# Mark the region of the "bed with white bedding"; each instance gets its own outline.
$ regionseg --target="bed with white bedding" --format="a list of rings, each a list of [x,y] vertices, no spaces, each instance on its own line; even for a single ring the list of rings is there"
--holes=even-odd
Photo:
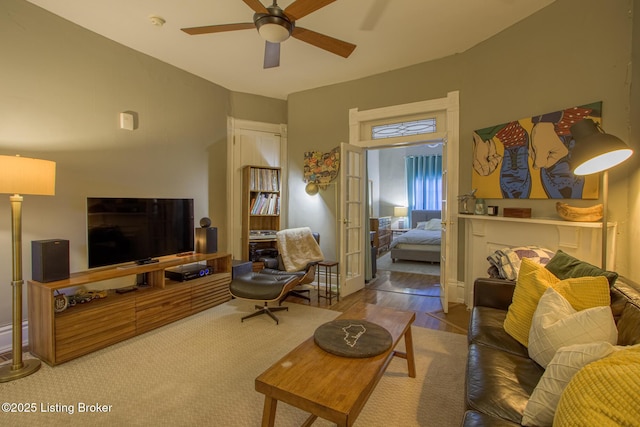
[[[391,250],[390,256],[393,263],[397,260],[406,260],[432,262],[440,262],[441,232],[440,221],[441,215],[441,211],[427,210],[413,210],[411,216],[412,224],[412,228],[398,237],[394,238],[390,246]]]

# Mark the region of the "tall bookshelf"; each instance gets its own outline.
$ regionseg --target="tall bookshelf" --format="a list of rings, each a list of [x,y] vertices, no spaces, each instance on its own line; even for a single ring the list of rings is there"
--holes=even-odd
[[[267,232],[280,230],[281,194],[281,169],[277,167],[245,166],[243,170],[242,195],[242,211],[243,215],[242,222],[242,254],[244,260],[252,260],[253,250],[272,248],[276,249],[276,242],[275,235]]]

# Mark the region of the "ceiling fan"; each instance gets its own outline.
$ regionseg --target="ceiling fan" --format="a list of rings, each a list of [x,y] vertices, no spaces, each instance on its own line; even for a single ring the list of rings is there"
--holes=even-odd
[[[264,68],[273,68],[279,66],[280,58],[280,43],[292,37],[327,51],[346,58],[352,53],[356,45],[310,30],[296,26],[295,22],[299,19],[335,1],[336,0],[296,0],[283,10],[277,5],[278,1],[274,0],[272,5],[266,7],[258,0],[241,0],[255,12],[252,23],[238,23],[185,28],[181,29],[188,34],[195,35],[249,29],[256,28],[261,36],[266,40],[264,60]]]

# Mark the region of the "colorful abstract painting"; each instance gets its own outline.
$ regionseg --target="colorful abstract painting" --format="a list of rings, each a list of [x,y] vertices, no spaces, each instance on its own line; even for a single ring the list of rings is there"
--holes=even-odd
[[[577,176],[572,173],[571,154],[575,142],[570,132],[571,125],[585,118],[589,118],[601,124],[602,102],[596,102],[541,115],[535,116],[477,130],[473,132],[473,155],[472,188],[477,189],[475,196],[479,198],[528,199],[598,199],[599,174]]]

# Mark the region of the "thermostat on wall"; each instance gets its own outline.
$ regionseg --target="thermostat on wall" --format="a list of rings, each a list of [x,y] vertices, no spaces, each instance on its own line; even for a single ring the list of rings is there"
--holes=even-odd
[[[120,128],[126,130],[134,130],[134,118],[133,114],[126,112],[121,112],[120,115]]]

